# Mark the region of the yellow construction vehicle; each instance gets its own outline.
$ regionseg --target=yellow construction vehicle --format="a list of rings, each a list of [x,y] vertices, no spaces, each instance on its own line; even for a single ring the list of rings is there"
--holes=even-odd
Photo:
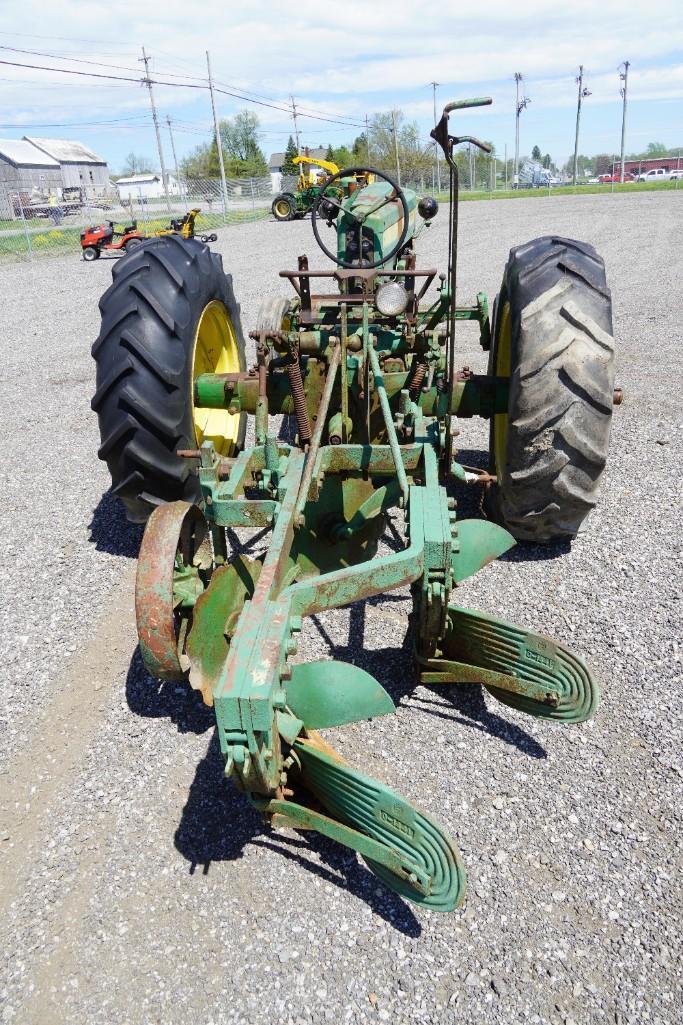
[[[296,191],[290,192],[282,192],[275,197],[271,209],[276,220],[285,221],[302,218],[311,210],[319,194],[325,187],[330,178],[340,173],[339,167],[332,161],[323,160],[307,156],[297,156],[291,162],[301,166]],[[352,175],[340,179],[337,191],[337,198],[341,200],[347,194],[350,187],[354,186],[354,181],[361,187],[374,181],[374,175],[365,171],[362,176]],[[312,165],[323,169],[327,174],[317,173]]]
[[[160,229],[153,233],[154,237],[174,234],[178,234],[183,238],[191,238],[195,237],[195,221],[200,212],[200,208],[192,208],[180,219],[172,219],[168,228]],[[198,236],[203,243],[211,242],[217,240],[217,235],[213,233]]]
[[[316,174],[310,165],[315,165],[324,169],[330,175],[334,175],[339,173],[340,169],[333,161],[322,160],[306,156],[298,156],[293,159],[292,164],[301,165],[298,183],[298,190],[302,191],[312,186],[321,184],[320,178],[328,176],[323,176]],[[310,168],[306,170],[307,164]]]

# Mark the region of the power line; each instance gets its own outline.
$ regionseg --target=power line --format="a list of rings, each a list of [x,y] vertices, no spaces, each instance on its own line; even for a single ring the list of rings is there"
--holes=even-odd
[[[111,65],[98,60],[92,60],[72,55],[68,55],[44,51],[38,51],[13,47],[0,44],[0,50],[35,56],[40,56],[77,63],[92,65],[99,67],[110,68],[114,70],[121,70],[134,71],[137,69],[131,67],[111,64]]]
[[[130,123],[142,119],[149,123],[149,115],[141,113],[127,117],[116,118],[112,119],[75,122],[26,123],[0,123],[0,128],[6,129],[11,128],[20,128],[24,129],[41,128],[86,127],[123,124],[127,127],[135,127]]]
[[[6,36],[12,38],[30,38],[45,39],[71,42],[104,43],[110,46],[116,44],[110,39],[90,39],[79,37],[65,37],[50,35],[41,35],[28,33],[14,32],[6,32],[0,31],[0,36]],[[133,56],[132,52],[130,55]]]
[[[65,74],[111,81],[140,83],[144,81],[138,77],[115,75],[98,72],[25,63],[0,59],[0,65],[47,71],[59,74]],[[237,92],[214,86],[215,91],[243,101],[279,111],[292,116],[291,108],[253,98]],[[146,76],[144,84],[150,83],[162,86],[200,90],[207,90],[209,85],[189,82],[170,82]],[[363,128],[363,124],[308,114],[296,112],[298,116],[335,124],[344,124],[349,127]],[[166,78],[179,76],[165,75]]]

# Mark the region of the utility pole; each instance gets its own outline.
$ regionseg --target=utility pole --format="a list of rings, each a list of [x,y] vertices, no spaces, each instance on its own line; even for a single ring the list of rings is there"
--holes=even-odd
[[[577,113],[576,120],[575,145],[574,151],[573,172],[573,185],[576,186],[577,178],[577,167],[578,155],[579,135],[580,119],[582,99],[591,95],[591,91],[583,87],[583,64],[579,68],[579,75],[576,80],[578,84]]]
[[[209,51],[206,51],[208,79],[211,101],[216,143],[218,154],[221,183],[224,218],[226,224],[228,219],[228,198],[222,144],[220,133],[219,123],[217,115],[214,90],[211,72],[210,59]]]
[[[365,118],[365,124],[366,146],[366,157],[368,166],[370,166],[370,154],[369,131],[369,123],[368,116],[366,113]]]
[[[437,188],[440,193],[441,190],[440,166],[439,155],[439,147],[435,140],[434,145],[436,161],[436,166]],[[433,101],[434,125],[436,126],[437,122],[436,105],[436,88],[440,83],[434,81],[430,83],[433,88]]]
[[[505,189],[507,192],[508,184],[508,179],[507,156],[507,143],[504,146],[504,173]]]
[[[399,158],[399,152],[397,131],[396,118],[396,111],[392,109],[392,126],[394,142],[394,147],[397,181],[399,188],[401,185],[401,176]]]
[[[625,61],[623,65],[624,71],[620,73],[620,79],[623,83],[620,91],[623,101],[621,139],[620,162],[620,183],[624,182],[625,135],[627,115],[627,90],[629,61]]]
[[[156,108],[153,95],[152,82],[149,76],[149,71],[148,67],[149,59],[146,54],[145,48],[142,47],[143,58],[137,59],[144,62],[145,68],[145,77],[142,83],[147,85],[149,92],[153,121],[155,129],[162,178],[162,182],[166,200],[167,208],[170,214],[171,207],[168,189],[168,181],[163,152],[159,127]]]
[[[172,150],[177,184],[180,190],[180,179],[179,170],[176,151],[175,148],[170,116],[167,115],[166,117]]]
[[[297,118],[297,111],[295,101],[293,95],[290,96],[292,107],[293,114],[292,112],[297,149],[297,154],[301,156],[300,139]]]
[[[521,112],[526,108],[531,101],[526,97],[520,98],[520,84],[523,80],[522,73],[515,73],[514,77],[516,84],[516,113],[515,136],[515,156],[513,174],[513,188],[519,185],[519,121]]]

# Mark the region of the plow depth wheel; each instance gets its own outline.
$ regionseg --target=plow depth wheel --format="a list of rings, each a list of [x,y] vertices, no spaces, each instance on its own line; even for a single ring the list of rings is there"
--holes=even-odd
[[[207,535],[207,524],[199,508],[184,502],[173,502],[158,508],[149,519],[140,549],[136,578],[135,602],[137,627],[141,654],[147,671],[156,678],[166,681],[183,680],[189,667],[184,651],[194,601],[202,593],[211,568],[211,551]]]
[[[607,287],[603,261],[589,244],[546,236],[512,250],[496,304],[489,372],[509,379],[509,412],[496,414],[491,418],[490,465],[498,480],[487,492],[488,512],[518,539],[543,542],[575,537],[596,501],[608,453],[614,386],[614,346],[610,292]]]
[[[129,520],[143,523],[157,505],[178,500],[196,502],[202,497],[194,463],[177,456],[177,449],[196,449],[204,440],[211,439],[220,455],[231,456],[243,446],[247,414],[195,408],[193,400],[193,381],[201,373],[239,372],[246,369],[240,317],[230,277],[224,274],[221,257],[196,240],[170,235],[150,241],[113,269],[113,284],[100,300],[101,330],[92,352],[97,364],[97,389],[91,405],[98,415],[101,439],[99,457],[106,461],[111,475],[113,493],[123,500]]]

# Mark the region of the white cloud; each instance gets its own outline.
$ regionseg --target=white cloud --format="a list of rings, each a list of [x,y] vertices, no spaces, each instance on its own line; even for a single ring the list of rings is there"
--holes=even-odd
[[[119,1],[109,5],[60,0],[4,0],[0,44],[58,54],[66,52],[134,71],[111,70],[111,74],[140,74],[138,42],[144,43],[154,60],[154,73],[205,75],[205,49],[210,47],[214,76],[223,83],[274,98],[277,105],[286,105],[292,92],[301,106],[355,119],[395,104],[420,122],[426,136],[432,117],[431,80],[439,81],[439,101],[482,91],[493,95],[495,107],[475,114],[492,131],[514,108],[513,72],[522,71],[532,103],[525,124],[550,125],[549,112],[555,109],[559,121],[576,105],[575,75],[579,63],[586,65],[591,108],[619,103],[617,66],[625,59],[631,60],[630,95],[634,103],[653,104],[683,98],[683,24],[679,0],[651,0],[647,3],[624,0],[572,0],[572,4],[552,6],[545,0],[490,0],[482,10],[451,0],[432,8],[403,0],[351,0],[325,5],[316,0],[270,0],[255,6],[212,0],[193,5],[184,0]],[[0,66],[0,98],[5,122],[81,120],[148,112],[147,91],[137,86]],[[158,86],[156,92],[159,109],[208,125],[208,99],[203,92]],[[288,132],[292,122],[285,111],[255,107],[267,132]],[[302,118],[305,133],[313,140],[338,137],[338,127]],[[0,51],[0,58],[26,63],[70,66],[54,58]],[[244,106],[244,102],[221,95],[218,100],[224,116]],[[16,35],[33,29],[46,38]],[[273,149],[283,141],[273,133]],[[201,140],[187,136],[188,145]]]

